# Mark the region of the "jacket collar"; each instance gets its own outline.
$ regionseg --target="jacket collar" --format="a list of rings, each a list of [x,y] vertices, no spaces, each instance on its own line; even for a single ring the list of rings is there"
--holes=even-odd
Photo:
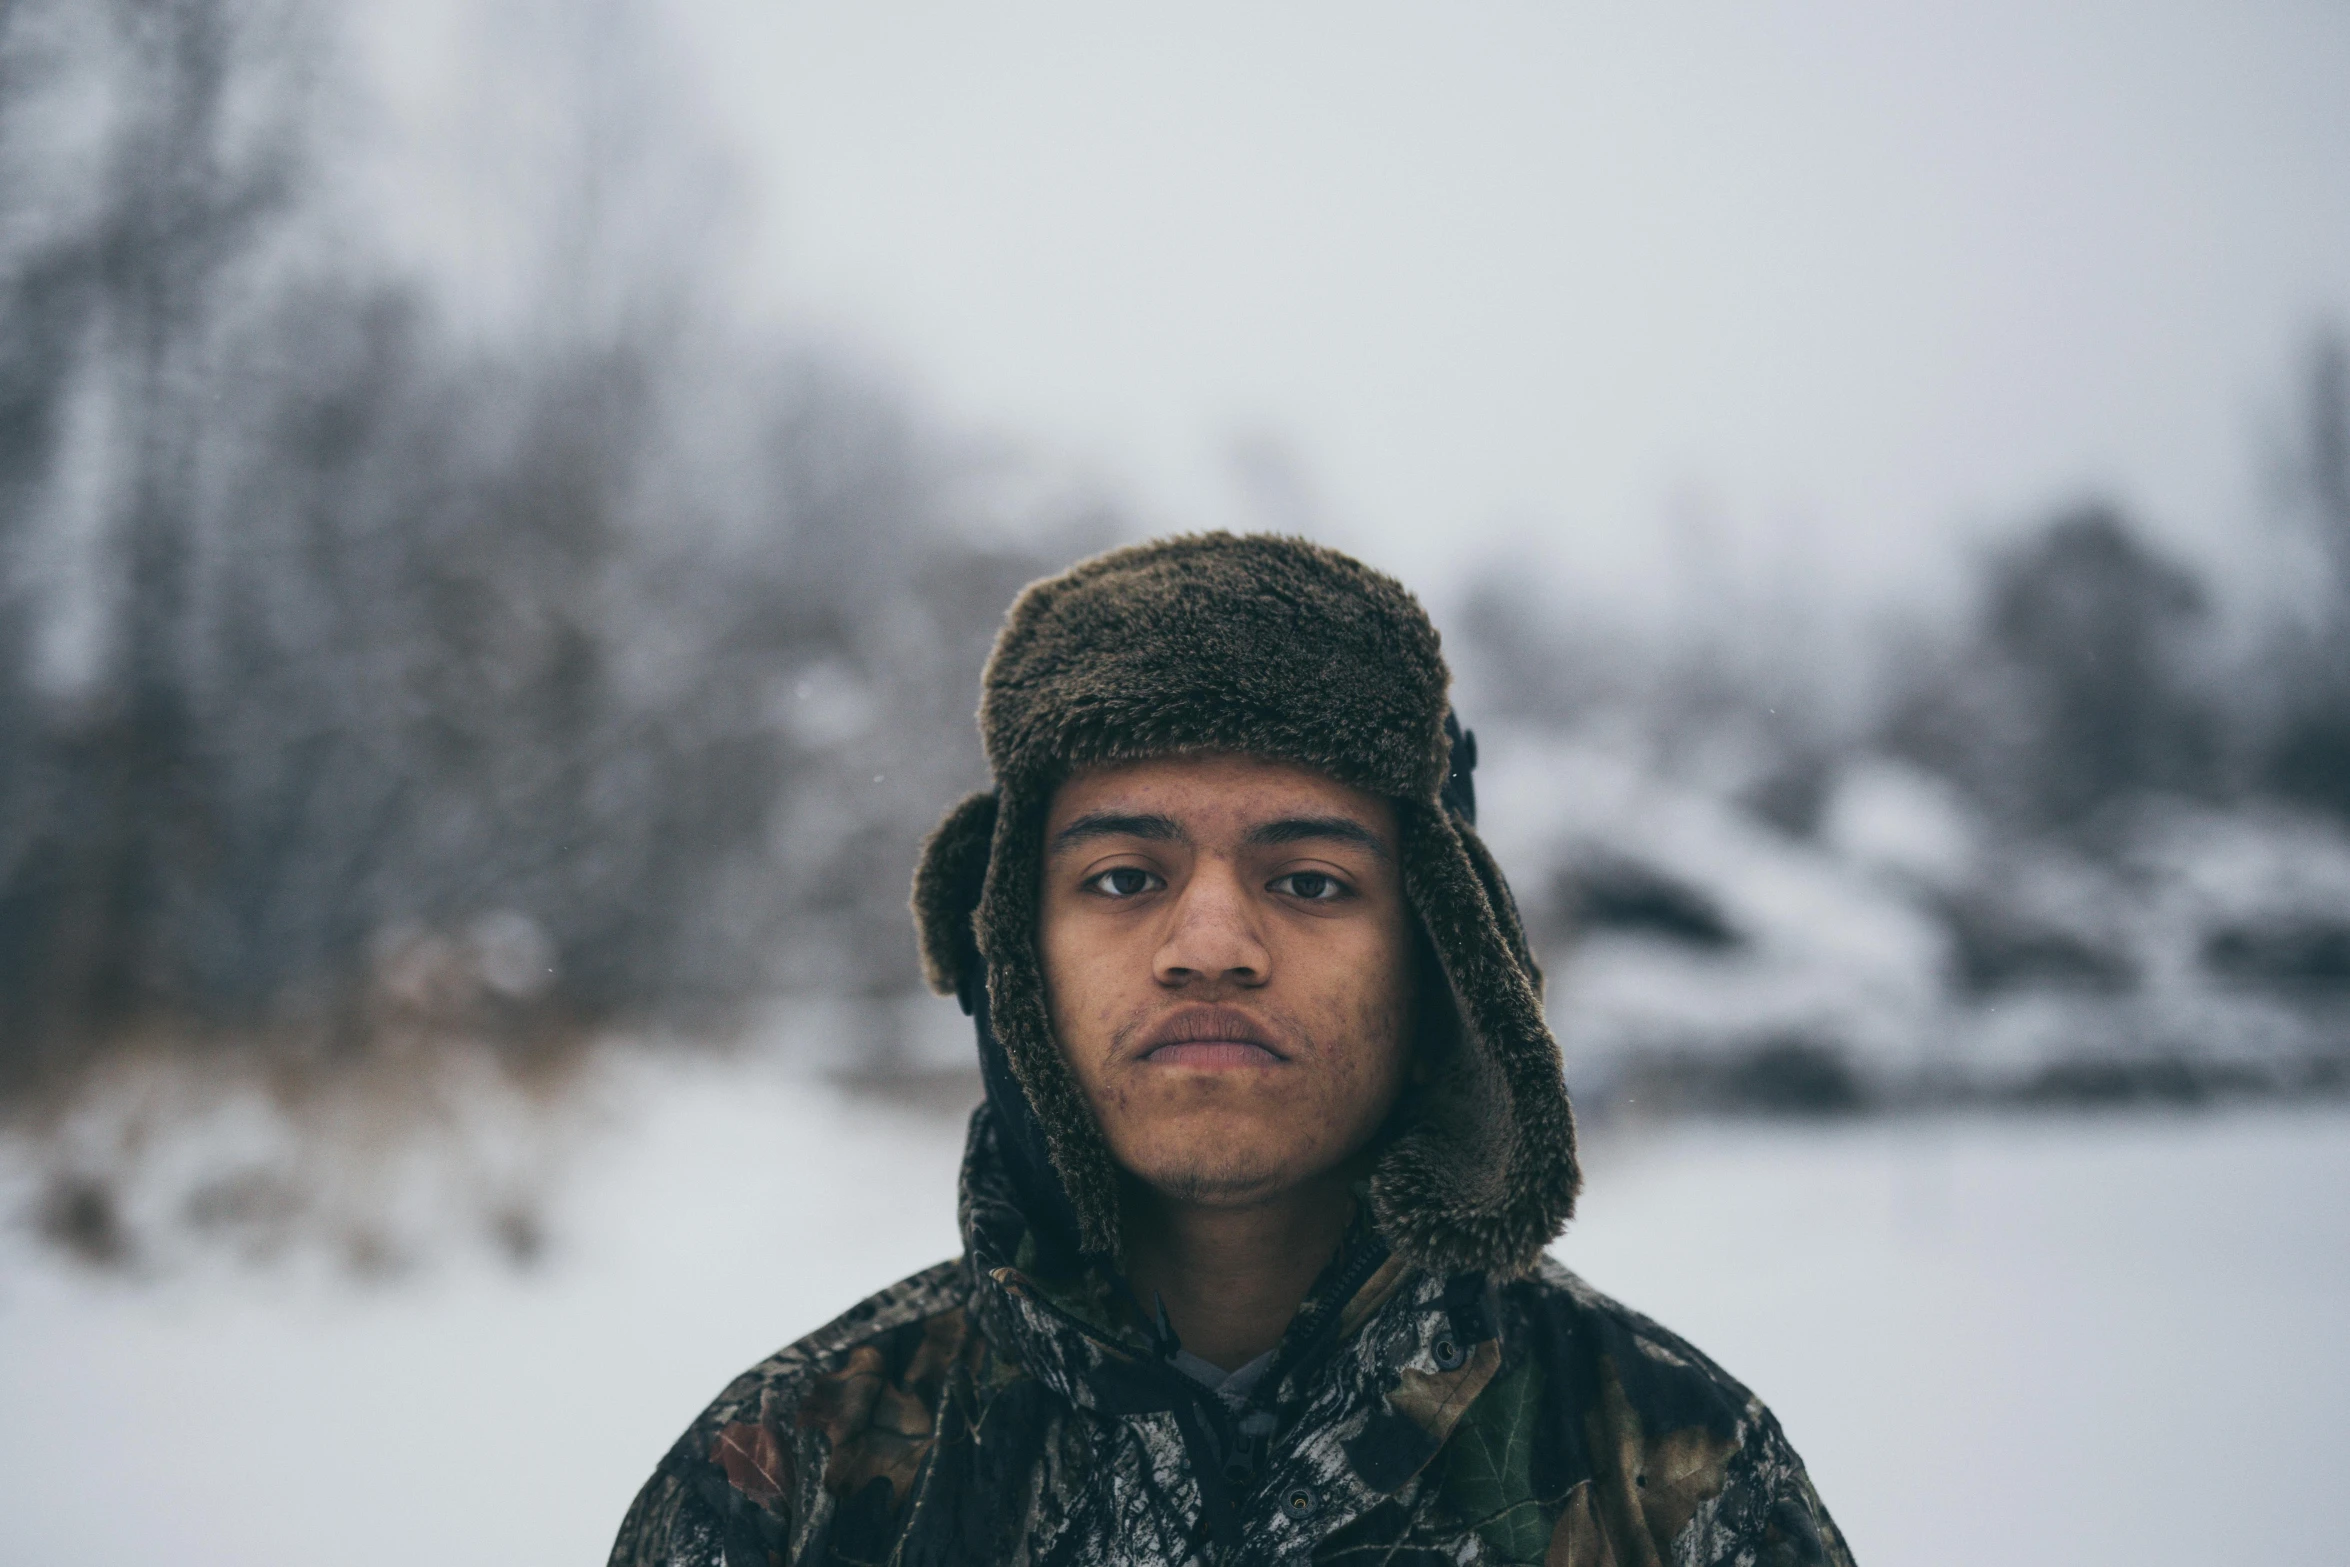
[[[1072,1404],[1106,1414],[1139,1414],[1197,1404],[1210,1420],[1223,1406],[1170,1363],[1174,1343],[1144,1318],[1106,1258],[1054,1256],[1039,1244],[993,1105],[983,1103],[973,1114],[961,1177],[959,1210],[974,1313],[983,1332],[1025,1371]],[[1365,1216],[1359,1218],[1293,1320],[1252,1400],[1286,1429],[1317,1408],[1327,1415],[1370,1401],[1431,1415],[1473,1380],[1479,1391],[1498,1363],[1498,1323],[1492,1294],[1482,1273],[1432,1275],[1393,1253]],[[1399,1484],[1427,1454],[1391,1477]]]

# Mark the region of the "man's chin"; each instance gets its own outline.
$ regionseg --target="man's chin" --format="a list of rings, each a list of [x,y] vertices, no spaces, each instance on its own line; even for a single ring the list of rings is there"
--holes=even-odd
[[[1141,1179],[1165,1200],[1202,1208],[1252,1208],[1279,1196],[1293,1184],[1279,1173],[1202,1167],[1193,1167],[1155,1171]]]
[[[1298,1184],[1302,1176],[1292,1149],[1268,1147],[1245,1140],[1185,1139],[1128,1165],[1135,1177],[1168,1199],[1202,1206],[1239,1207],[1263,1202]]]

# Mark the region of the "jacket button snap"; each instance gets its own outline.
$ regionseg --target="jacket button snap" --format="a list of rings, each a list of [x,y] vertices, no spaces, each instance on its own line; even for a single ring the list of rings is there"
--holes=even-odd
[[[1281,1506],[1285,1514],[1293,1521],[1303,1522],[1314,1516],[1319,1507],[1319,1497],[1312,1486],[1302,1483],[1290,1486],[1283,1494]]]
[[[1458,1369],[1467,1358],[1455,1338],[1448,1334],[1437,1337],[1432,1347],[1433,1358],[1439,1369],[1447,1372]]]

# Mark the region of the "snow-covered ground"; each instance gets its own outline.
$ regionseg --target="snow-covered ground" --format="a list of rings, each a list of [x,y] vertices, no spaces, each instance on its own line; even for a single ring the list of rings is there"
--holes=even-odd
[[[2270,1109],[2195,1116],[1618,1127],[1592,1138],[1584,1213],[1559,1250],[1572,1267],[1695,1340],[1774,1403],[1865,1564],[2339,1563],[2341,1478],[2350,1465],[2350,1113]],[[87,1274],[11,1235],[0,1254],[0,1563],[45,1567],[144,1562],[245,1567],[597,1562],[629,1496],[675,1432],[731,1373],[885,1281],[950,1252],[958,1117],[879,1102],[745,1060],[656,1065],[636,1058],[600,1068],[607,1123],[581,1146],[545,1261],[527,1272],[466,1255],[389,1283],[361,1284],[297,1263],[257,1273],[199,1264],[144,1282]]]

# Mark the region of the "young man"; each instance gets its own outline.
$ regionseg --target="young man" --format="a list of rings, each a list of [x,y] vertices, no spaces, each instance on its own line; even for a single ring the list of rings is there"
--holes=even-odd
[[[1013,607],[984,679],[980,722],[997,788],[958,804],[925,847],[913,898],[929,980],[975,1015],[987,1100],[973,1116],[962,1180],[964,1254],[886,1290],[737,1379],[666,1456],[621,1526],[614,1567],[756,1567],[784,1563],[1243,1563],[1849,1564],[1843,1544],[1795,1454],[1762,1404],[1685,1342],[1593,1291],[1543,1253],[1569,1217],[1578,1183],[1571,1116],[1531,957],[1506,884],[1473,829],[1472,746],[1452,720],[1436,633],[1405,589],[1343,556],[1295,540],[1209,534],[1112,552],[1029,588]]]

